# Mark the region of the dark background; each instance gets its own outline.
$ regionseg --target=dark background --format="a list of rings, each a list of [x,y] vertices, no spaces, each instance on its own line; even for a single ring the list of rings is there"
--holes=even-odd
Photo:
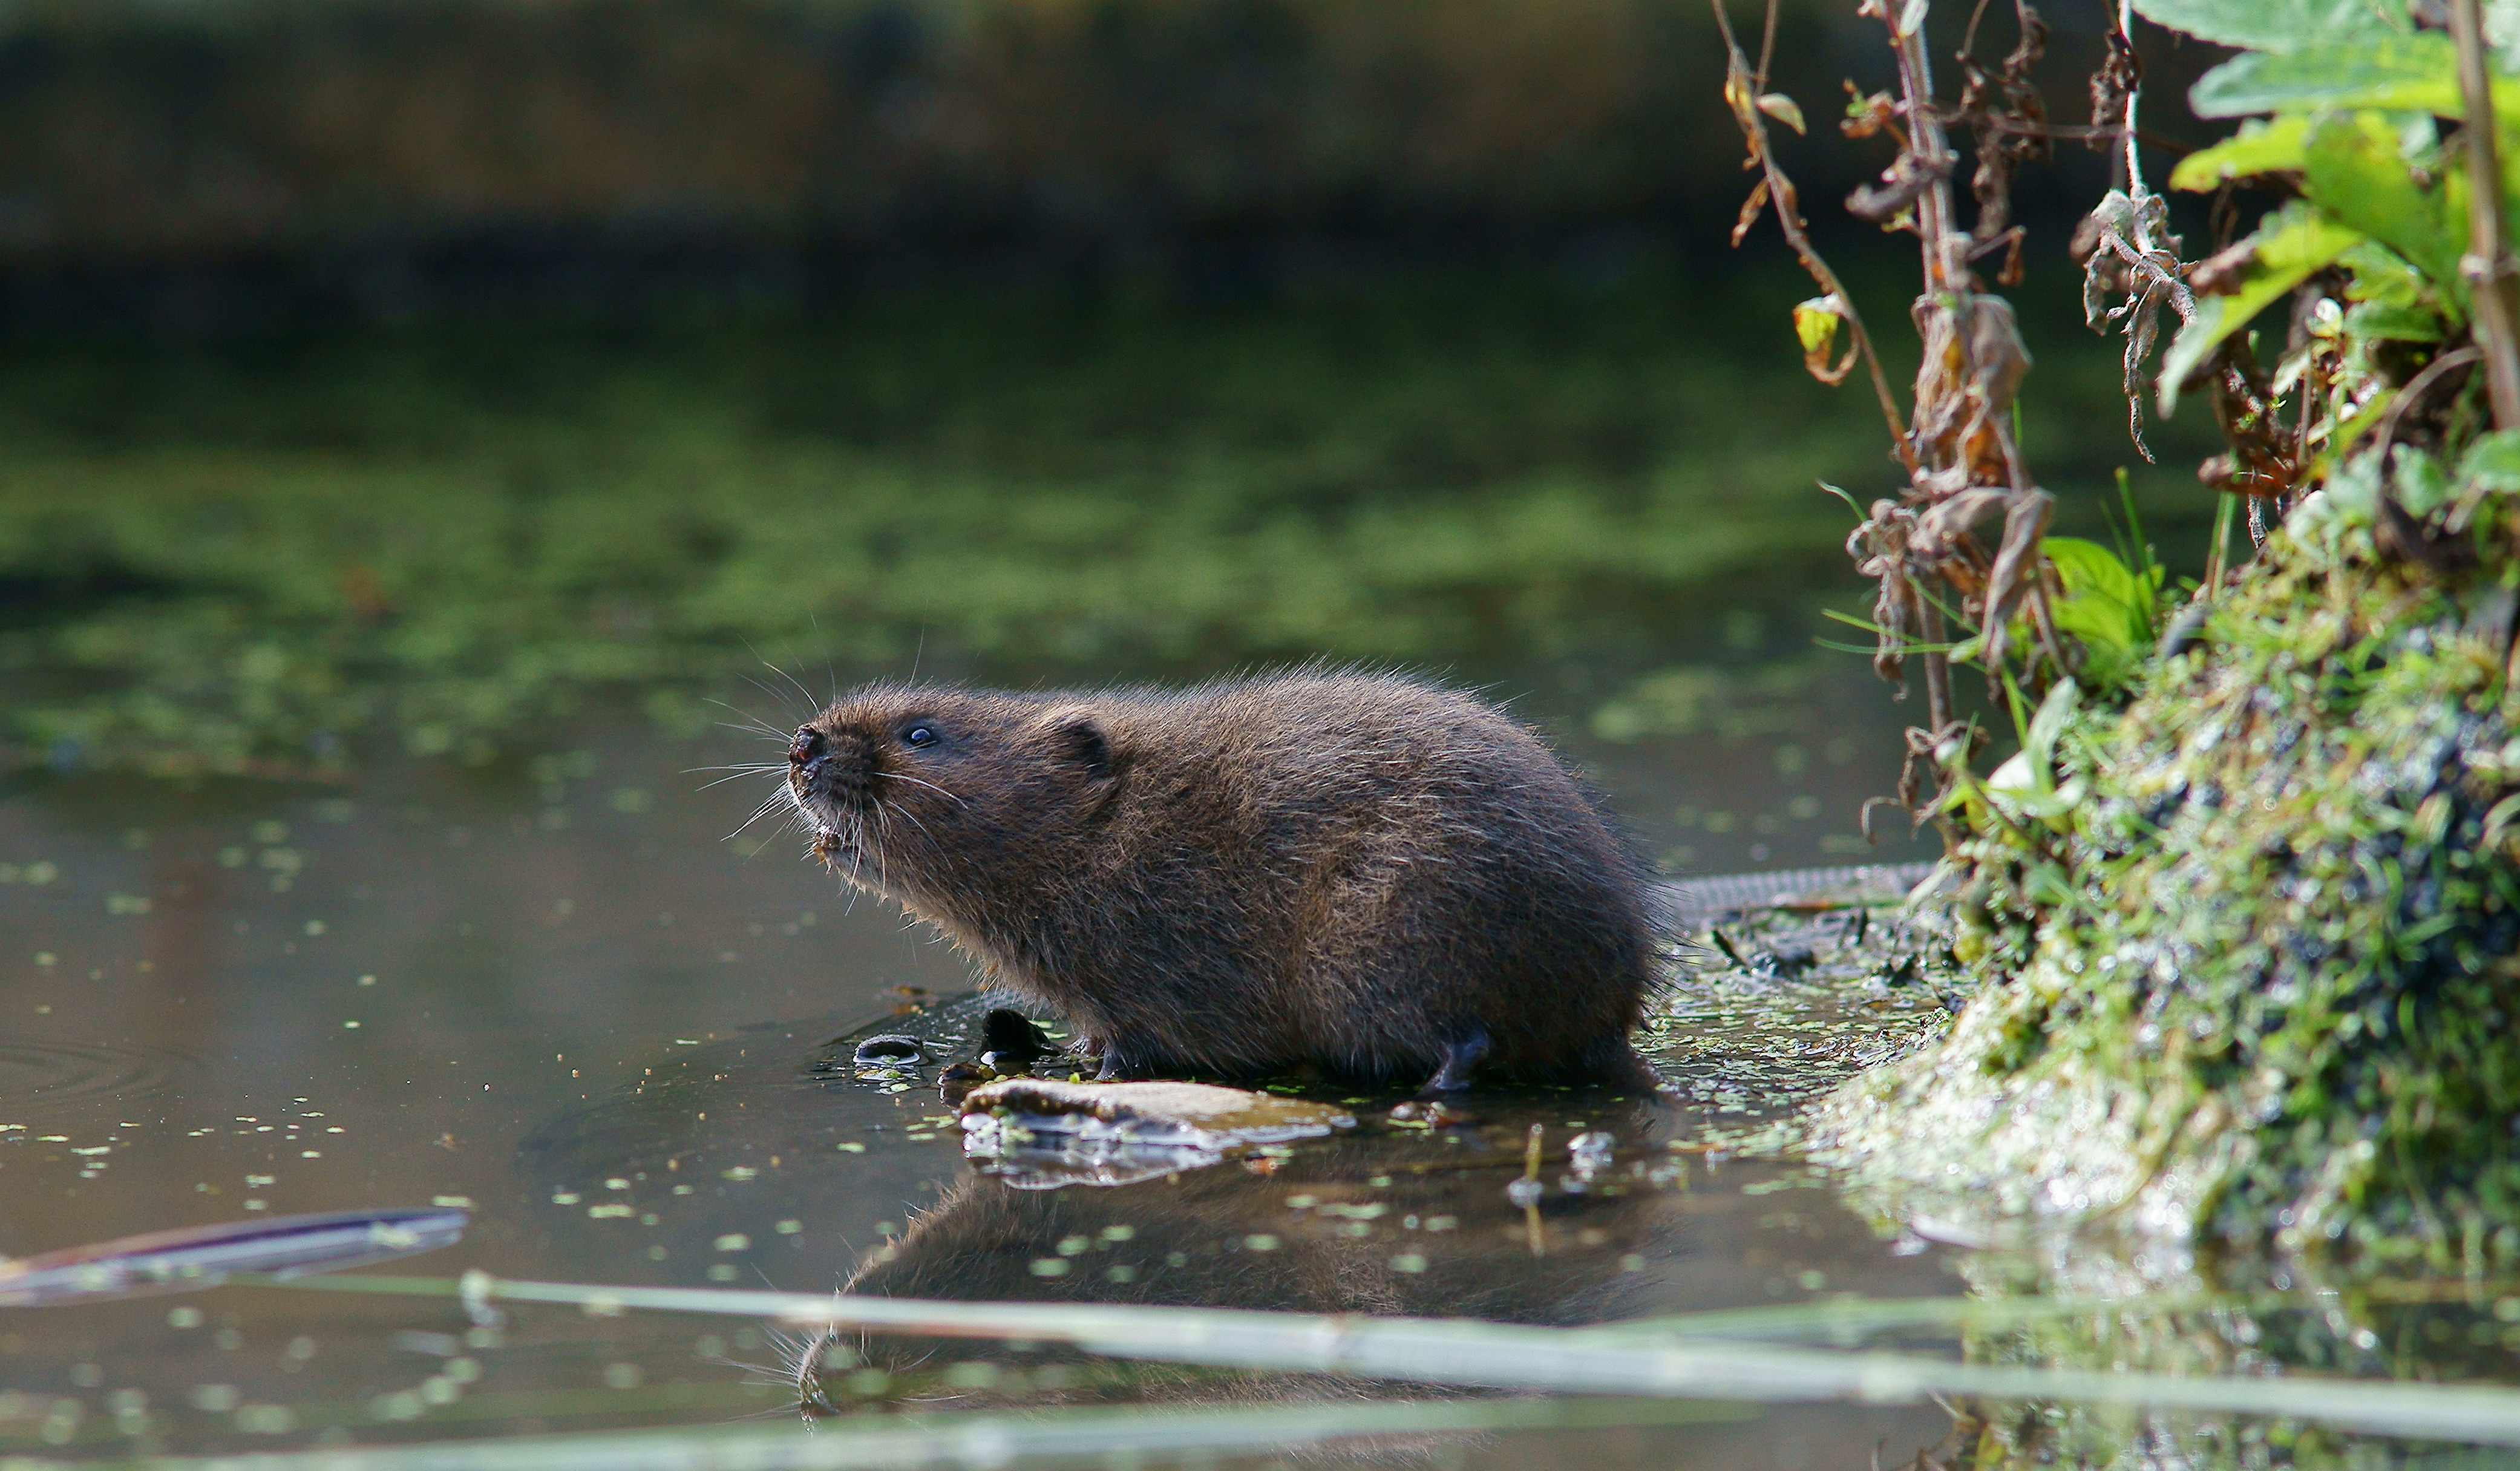
[[[1598,274],[1647,251],[1713,261],[1744,187],[1737,137],[1720,98],[1722,52],[1710,10],[1689,0],[80,0],[17,8],[0,42],[0,331],[221,334],[462,311],[640,312],[693,297],[803,304],[916,283],[1152,281],[1190,300],[1249,298],[1306,280],[1444,264],[1544,261]],[[1846,7],[1784,0],[1773,85],[1799,98],[1819,136],[1783,148],[1824,237],[1853,235],[1835,203],[1887,148],[1834,137],[1843,84],[1887,85],[1882,27]],[[2069,144],[2055,168],[2025,175],[2020,207],[2048,254],[2109,178],[2106,158]],[[2047,12],[2054,35],[2041,75],[2057,121],[2087,121],[2083,80],[2098,54],[2102,7],[2081,0]],[[2182,88],[2209,57],[2146,26],[2155,129],[2181,135]],[[1994,6],[1979,46],[1992,59],[2013,44],[2012,17]],[[1934,28],[1945,78],[1964,11],[1948,6]],[[1734,21],[1755,49],[1760,16],[1745,7]]]

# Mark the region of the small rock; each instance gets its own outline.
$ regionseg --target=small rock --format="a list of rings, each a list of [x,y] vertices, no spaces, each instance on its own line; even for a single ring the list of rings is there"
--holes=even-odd
[[[916,1066],[925,1060],[925,1045],[916,1038],[896,1033],[868,1038],[858,1043],[852,1054],[852,1061],[861,1066]]]

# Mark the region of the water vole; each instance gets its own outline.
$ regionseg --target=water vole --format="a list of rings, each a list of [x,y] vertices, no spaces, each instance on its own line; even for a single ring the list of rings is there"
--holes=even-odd
[[[1634,1083],[1647,1076],[1627,1042],[1654,974],[1641,867],[1572,774],[1531,732],[1478,697],[1399,676],[1301,671],[1187,688],[1014,693],[885,683],[855,691],[798,730],[791,744],[788,787],[825,859],[857,885],[895,900],[975,956],[998,985],[1067,1016],[1110,1079],[1185,1070],[1246,1076],[1305,1062],[1362,1081],[1429,1077],[1428,1094],[1462,1087],[1474,1065],[1516,1079]]]

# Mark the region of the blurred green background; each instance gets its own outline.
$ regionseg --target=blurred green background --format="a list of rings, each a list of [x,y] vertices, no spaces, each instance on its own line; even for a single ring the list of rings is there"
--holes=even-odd
[[[1711,13],[1682,0],[85,0],[0,6],[0,749],[21,770],[325,776],[385,750],[488,762],[593,703],[694,726],[758,657],[831,681],[911,668],[1014,682],[1189,675],[1317,655],[1388,661],[1551,691],[1537,714],[1614,741],[1716,734],[1777,666],[1861,676],[1862,660],[1812,652],[1820,603],[1868,604],[1838,548],[1851,517],[1818,478],[1868,499],[1896,485],[1870,398],[1804,378],[1785,313],[1810,289],[1764,229],[1737,254],[1724,244],[1744,184]],[[2165,468],[2142,469],[2126,438],[2114,344],[2082,327],[2065,239],[2107,165],[2075,145],[2020,193],[2030,240],[2028,446],[2070,529],[2092,529],[2124,463],[2174,566],[2202,561],[2194,419],[2155,432]],[[1780,19],[1778,76],[1827,135],[1789,145],[1811,216],[1895,352],[1913,276],[1912,242],[1851,225],[1834,201],[1881,157],[1829,128],[1843,79],[1878,83],[1878,22],[1795,0]],[[2060,120],[2075,121],[2101,11],[2058,6],[2046,84]],[[2150,57],[2165,128],[2202,52]]]

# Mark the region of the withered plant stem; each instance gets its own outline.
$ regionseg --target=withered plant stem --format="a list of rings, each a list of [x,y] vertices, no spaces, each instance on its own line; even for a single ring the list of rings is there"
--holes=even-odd
[[[1893,389],[1859,311],[1838,278],[1811,245],[1799,214],[1797,190],[1775,161],[1762,115],[1755,104],[1765,72],[1752,72],[1737,42],[1723,0],[1711,1],[1728,52],[1728,89],[1738,123],[1745,130],[1767,186],[1771,210],[1799,263],[1822,290],[1837,301],[1841,318],[1869,378],[1890,431],[1895,454],[1912,478],[1920,468],[1909,440]],[[1774,32],[1778,0],[1768,0],[1766,26],[1770,35]]]
[[[1969,280],[1966,257],[1969,241],[1957,227],[1949,185],[1953,156],[1934,102],[1930,61],[1924,45],[1922,16],[1913,31],[1901,32],[1902,15],[1892,14],[1889,0],[1876,0],[1891,35],[1910,130],[1909,149],[1920,163],[1933,170],[1931,181],[1916,200],[1916,222],[1920,239],[1925,290],[1931,294],[1966,290]]]
[[[2140,85],[2130,85],[2127,89],[2123,117],[2122,145],[2127,175],[2127,192],[2130,198],[2140,198],[2145,192],[2138,148],[2139,132],[2138,119],[2140,97]],[[2119,0],[2117,19],[2118,35],[2124,39],[2130,56],[2134,55],[2133,25],[2134,14],[2133,0]]]
[[[2490,398],[2498,429],[2520,428],[2520,335],[2515,335],[2515,311],[2510,289],[2515,268],[2505,239],[2495,111],[2480,0],[2452,0],[2450,8],[2464,111],[2466,149],[2471,175],[2470,248],[2459,264],[2471,287],[2476,334],[2487,362]]]
[[[1912,588],[1920,641],[1934,650],[1923,657],[1923,678],[1927,698],[1927,726],[1938,737],[1953,718],[1949,660],[1939,650],[1949,635],[1940,606],[1920,589]]]
[[[1915,206],[1926,295],[1940,299],[1940,310],[1952,311],[1955,297],[1973,284],[1968,265],[1969,238],[1958,228],[1949,182],[1953,156],[1934,99],[1930,61],[1924,42],[1924,7],[1919,3],[1913,29],[1901,28],[1909,5],[1892,10],[1892,0],[1872,0],[1891,34],[1910,129],[1908,149],[1932,174]],[[1938,739],[1952,717],[1949,657],[1943,650],[1947,633],[1938,604],[1919,588],[1911,588],[1926,651],[1921,657],[1927,699],[1927,729]],[[2008,425],[1996,426],[2005,450],[2014,492],[2026,490],[2026,480],[2009,440]],[[1927,412],[1924,379],[1919,379],[1916,414],[1920,430]],[[1911,451],[1909,465],[1912,483],[1919,469]]]

